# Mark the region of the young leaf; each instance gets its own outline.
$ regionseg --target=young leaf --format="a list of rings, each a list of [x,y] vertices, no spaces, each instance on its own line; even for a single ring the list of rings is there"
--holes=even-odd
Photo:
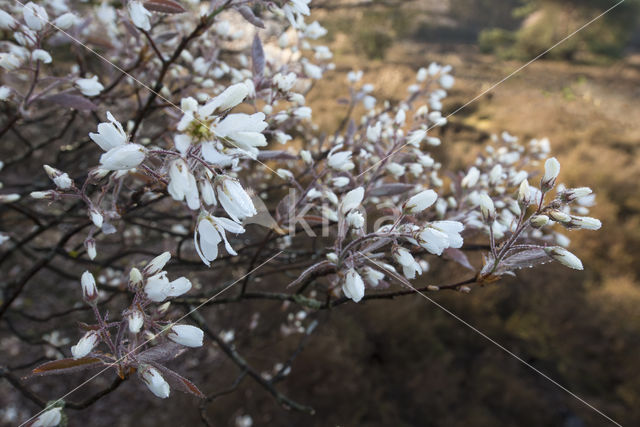
[[[255,26],[261,28],[265,28],[265,24],[260,18],[256,17],[251,8],[245,5],[238,7],[237,9],[244,19]]]
[[[252,69],[254,77],[254,81],[258,81],[261,80],[264,74],[265,62],[265,56],[262,44],[259,36],[256,34],[253,41],[252,46]]]
[[[143,3],[145,9],[153,12],[157,12],[169,14],[173,14],[182,13],[186,10],[177,2],[172,0],[148,0]]]
[[[468,259],[465,253],[458,249],[452,248],[446,248],[443,253],[444,257],[452,260],[466,268],[472,271],[475,271],[475,268],[471,264]]]
[[[182,346],[173,342],[167,342],[155,346],[140,353],[136,358],[141,362],[149,363],[152,362],[161,362],[170,360],[175,358],[187,350]]]
[[[43,375],[68,373],[88,369],[104,363],[102,360],[94,357],[85,357],[78,359],[66,358],[47,362],[32,370],[32,374]]]
[[[152,363],[153,366],[159,370],[160,370],[164,378],[171,387],[178,390],[183,392],[192,394],[200,398],[204,398],[206,397],[192,382],[166,367],[156,363]]]

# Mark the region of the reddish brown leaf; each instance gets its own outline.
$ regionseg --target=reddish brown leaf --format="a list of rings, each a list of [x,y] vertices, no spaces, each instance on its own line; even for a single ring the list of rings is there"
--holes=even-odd
[[[76,359],[68,358],[47,362],[39,366],[32,371],[33,374],[38,374],[42,375],[51,374],[61,374],[90,368],[96,365],[104,363],[100,359],[92,357],[83,357],[85,358]]]
[[[146,0],[143,4],[146,9],[150,11],[171,14],[183,13],[185,10],[178,2],[171,0]]]
[[[244,5],[237,7],[238,12],[242,15],[242,17],[250,23],[257,27],[261,28],[265,28],[265,24],[261,19],[255,16],[252,9],[249,6]]]
[[[199,390],[197,386],[187,379],[183,377],[177,373],[166,367],[157,363],[152,363],[153,366],[160,370],[164,378],[169,384],[171,387],[183,392],[193,394],[200,398],[205,398],[206,396]]]
[[[466,268],[472,271],[476,270],[470,262],[467,257],[465,253],[458,249],[452,248],[448,248],[444,250],[444,255],[445,257],[454,261]]]

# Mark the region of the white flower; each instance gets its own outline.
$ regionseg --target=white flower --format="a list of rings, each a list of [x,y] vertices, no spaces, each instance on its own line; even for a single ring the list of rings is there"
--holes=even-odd
[[[340,188],[345,186],[349,184],[350,180],[348,177],[341,176],[339,177],[332,178],[332,183],[334,187]]]
[[[557,159],[554,157],[546,160],[545,165],[545,172],[543,177],[541,181],[541,187],[544,191],[548,190],[554,186],[556,179],[559,174],[560,170],[560,164]]]
[[[390,162],[386,167],[387,171],[388,171],[397,178],[398,178],[405,174],[406,170],[405,166],[395,162]]]
[[[291,90],[295,83],[297,79],[296,73],[291,72],[285,75],[278,73],[273,76],[272,80],[275,86],[283,92],[287,92]]]
[[[128,321],[128,327],[130,332],[134,334],[139,333],[144,323],[144,317],[142,312],[138,310],[135,310],[129,314],[127,319]]]
[[[200,182],[200,192],[203,200],[206,205],[213,206],[217,205],[217,200],[215,195],[215,191],[210,181],[205,179]]]
[[[131,19],[135,26],[148,32],[151,28],[149,17],[152,16],[151,12],[146,9],[140,1],[136,0],[131,0],[128,4],[128,8]]]
[[[419,263],[415,260],[410,251],[404,248],[400,247],[395,247],[393,250],[393,255],[395,259],[403,268],[403,272],[404,276],[408,279],[413,279],[416,277],[416,273],[421,276],[422,270]]]
[[[364,281],[372,287],[377,287],[380,281],[384,279],[385,275],[381,272],[370,267],[367,266],[362,269],[362,274]]]
[[[190,209],[195,210],[200,207],[200,202],[197,183],[187,164],[182,158],[179,158],[172,162],[169,171],[169,175],[170,181],[167,190],[173,199],[177,201],[186,200],[187,204]]]
[[[482,215],[485,222],[493,222],[493,219],[495,219],[495,207],[493,201],[489,195],[485,193],[481,193],[479,197],[479,203],[481,210]]]
[[[462,248],[463,240],[460,234],[464,227],[460,222],[454,221],[437,221],[428,225],[417,233],[416,237],[419,244],[432,254],[439,255],[447,248]]]
[[[581,187],[575,188],[564,190],[560,195],[563,200],[569,202],[588,196],[592,194],[592,190],[588,187]]]
[[[379,122],[375,122],[377,123],[373,126],[368,126],[366,132],[367,139],[371,142],[377,142],[379,139],[381,134],[382,128],[382,124]]]
[[[170,394],[170,386],[162,376],[155,368],[151,367],[147,367],[142,374],[142,378],[145,383],[150,391],[156,396],[163,399],[168,397]]]
[[[166,251],[152,259],[145,267],[144,270],[145,275],[151,276],[163,270],[166,264],[171,258],[170,252]]]
[[[474,166],[469,169],[469,170],[466,176],[462,179],[461,184],[463,188],[469,188],[474,187],[477,183],[480,176],[480,171]]]
[[[10,87],[6,86],[0,86],[0,101],[7,101],[8,99],[11,94],[12,90]]]
[[[593,230],[597,230],[601,228],[601,221],[595,218],[590,217],[572,216],[569,226],[582,229]]]
[[[356,211],[351,211],[346,217],[346,221],[348,225],[356,229],[359,229],[363,227],[365,222],[363,215],[360,212]]]
[[[423,67],[419,69],[416,75],[416,80],[419,82],[424,82],[426,79],[428,75],[428,70],[425,68]]]
[[[0,29],[4,30],[8,30],[13,29],[13,27],[17,26],[17,23],[13,17],[9,14],[3,10],[0,10]]]
[[[98,125],[98,133],[89,133],[89,137],[105,151],[108,151],[113,148],[120,146],[126,143],[128,139],[127,135],[122,126],[114,117],[110,112],[107,112],[107,119],[111,122],[109,123],[103,122]],[[90,80],[88,79],[80,79],[83,80]]]
[[[83,95],[90,97],[99,95],[105,87],[98,81],[98,76],[94,76],[90,78],[81,78],[76,80],[75,84]],[[114,120],[109,119],[113,122]]]
[[[94,260],[97,255],[95,240],[91,239],[87,239],[85,242],[86,250],[87,250],[87,254],[91,260]]]
[[[146,154],[146,149],[138,144],[131,143],[113,148],[101,155],[100,159],[101,167],[108,170],[127,170],[135,167],[144,161]]]
[[[364,194],[364,187],[359,187],[350,191],[343,196],[340,209],[343,214],[346,214],[350,211],[360,206],[363,200]]]
[[[23,11],[23,15],[25,22],[29,28],[35,31],[41,30],[46,24],[49,19],[46,10],[42,7],[33,3],[34,2],[29,2],[24,6]]]
[[[220,203],[229,216],[235,221],[239,223],[245,218],[255,216],[257,212],[251,198],[243,188],[238,180],[225,176],[216,179],[216,187],[218,199]]]
[[[48,165],[43,165],[45,171],[49,177],[54,183],[58,189],[64,190],[68,189],[72,186],[73,182],[70,178],[67,173],[64,173],[56,169],[51,167]]]
[[[199,221],[194,233],[194,245],[199,256],[206,265],[210,267],[210,262],[216,259],[218,255],[218,244],[224,240],[225,247],[228,253],[232,255],[237,255],[227,240],[225,230],[238,234],[244,233],[244,228],[238,224],[226,218],[215,217],[208,215],[203,218]]]
[[[12,71],[16,69],[21,66],[21,61],[19,57],[18,57],[12,53],[0,53],[0,66],[8,71]]]
[[[62,415],[62,408],[57,407],[48,410],[37,417],[31,426],[34,427],[54,427],[59,425],[61,421]]]
[[[42,49],[35,49],[32,53],[32,60],[35,61],[40,61],[46,64],[50,63],[52,62],[52,58],[50,54],[46,51]]]
[[[276,172],[279,176],[285,180],[293,180],[294,178],[294,176],[292,172],[286,169],[280,168],[279,167],[276,171]]]
[[[158,302],[163,302],[166,298],[179,296],[189,291],[192,286],[190,281],[184,277],[181,277],[170,282],[166,276],[166,272],[163,271],[148,278],[144,289],[146,295],[151,301]]]
[[[412,214],[419,213],[433,205],[436,201],[438,197],[437,193],[430,189],[421,192],[413,196],[405,203],[404,208],[408,214]]]
[[[57,18],[54,22],[55,26],[63,30],[67,30],[68,29],[76,23],[77,18],[73,13],[69,12],[67,12]]]
[[[327,29],[321,26],[319,22],[315,20],[312,24],[308,25],[305,29],[305,37],[312,39],[317,39],[327,34]]]
[[[565,249],[558,246],[544,248],[545,252],[551,257],[555,260],[568,267],[574,269],[579,270],[583,270],[583,266],[581,260],[573,254]]]
[[[345,151],[335,152],[343,146],[339,144],[330,151],[327,158],[327,162],[330,167],[337,170],[342,171],[347,171],[352,169],[356,166],[351,160],[352,154],[350,151]]]
[[[454,86],[455,81],[454,77],[448,74],[444,74],[440,77],[439,82],[441,87],[445,89],[449,89]]]
[[[97,343],[99,339],[98,333],[94,331],[89,331],[81,338],[77,344],[71,347],[71,352],[74,359],[78,359],[84,357],[90,353]]]
[[[249,90],[246,84],[241,83],[230,86],[217,96],[210,101],[199,110],[199,114],[204,117],[210,116],[217,110],[223,111],[234,107],[242,102],[247,97]]]
[[[529,205],[531,200],[531,194],[529,184],[527,179],[524,179],[520,184],[517,197],[518,203],[525,207]]]
[[[282,8],[285,15],[291,24],[295,28],[299,28],[298,19],[302,18],[300,15],[310,15],[310,10],[308,5],[312,0],[289,0]]]
[[[81,282],[83,297],[87,302],[95,300],[98,296],[98,292],[95,280],[93,275],[89,271],[85,271],[81,277]]]
[[[342,290],[346,297],[351,299],[357,303],[363,298],[365,291],[364,283],[362,277],[357,273],[355,269],[349,269],[346,274],[342,286]]]
[[[363,75],[363,71],[361,70],[355,70],[347,73],[347,80],[351,83],[356,83],[361,79]]]
[[[216,135],[220,138],[231,140],[231,145],[246,151],[250,156],[255,157],[259,151],[256,147],[267,146],[266,137],[261,133],[267,128],[268,124],[264,121],[265,117],[264,113],[259,112],[251,115],[243,114],[230,114],[217,124],[213,130]]]
[[[89,212],[90,217],[92,221],[96,227],[101,228],[103,223],[103,217],[101,213],[94,208],[91,208]]]
[[[303,68],[305,73],[309,78],[316,79],[321,79],[322,77],[323,72],[322,68],[314,64],[308,62],[304,62],[303,64]]]
[[[199,347],[203,345],[203,331],[195,326],[187,325],[173,325],[169,333],[168,338],[177,343],[189,347]]]
[[[420,147],[420,143],[423,141],[427,134],[426,130],[419,129],[414,131],[409,134],[407,140],[406,144],[412,145],[419,148]]]

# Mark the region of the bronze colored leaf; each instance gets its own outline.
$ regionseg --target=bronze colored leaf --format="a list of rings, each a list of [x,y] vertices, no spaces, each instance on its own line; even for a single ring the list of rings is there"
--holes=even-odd
[[[145,9],[150,11],[171,14],[183,13],[185,10],[178,2],[171,0],[148,0],[143,3]]]

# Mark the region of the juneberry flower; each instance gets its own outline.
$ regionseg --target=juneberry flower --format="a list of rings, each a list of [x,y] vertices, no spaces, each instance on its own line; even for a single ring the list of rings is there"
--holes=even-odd
[[[187,292],[191,289],[192,285],[190,281],[183,276],[170,282],[166,276],[166,272],[163,271],[148,278],[144,290],[146,295],[151,301],[158,302],[163,302],[166,298],[179,296]]]
[[[130,313],[127,317],[129,331],[134,334],[139,333],[144,323],[144,316],[141,311],[136,309]]]
[[[157,369],[149,366],[142,367],[142,372],[141,376],[148,388],[154,395],[162,399],[169,397],[170,393],[170,386],[162,376]]]
[[[98,342],[99,336],[97,332],[93,331],[89,331],[81,338],[77,344],[71,347],[71,352],[74,359],[82,358],[89,354]]]
[[[95,280],[93,275],[89,271],[85,271],[81,277],[81,283],[83,295],[84,300],[89,303],[96,300],[98,296],[98,292]]]
[[[342,199],[340,210],[343,214],[346,214],[352,210],[358,208],[361,204],[363,200],[364,194],[364,187],[359,187],[352,190],[345,194]]]
[[[24,6],[23,11],[23,17],[28,27],[34,31],[38,31],[45,27],[47,22],[49,19],[46,10],[42,7],[32,2],[29,2]]]
[[[190,209],[195,210],[200,207],[200,202],[197,184],[196,180],[187,163],[181,157],[172,162],[169,171],[169,175],[170,181],[167,187],[168,192],[174,200],[179,201],[186,200],[187,204]]]
[[[541,188],[546,191],[552,188],[555,184],[558,175],[560,171],[560,164],[557,159],[554,157],[546,160],[544,167],[545,171],[542,179],[541,180]]]
[[[151,12],[146,9],[140,1],[136,0],[130,0],[128,3],[128,9],[131,19],[135,26],[148,32],[151,28],[149,17],[152,15]]]
[[[429,224],[416,234],[416,238],[419,244],[431,253],[439,256],[447,248],[462,248],[463,240],[459,233],[464,229],[463,223],[455,221],[437,221]]]
[[[218,255],[218,244],[223,241],[226,249],[228,253],[235,256],[237,253],[233,249],[227,239],[225,230],[237,234],[244,233],[244,229],[241,225],[226,218],[214,217],[210,215],[206,215],[200,219],[194,232],[194,242],[197,253],[206,265],[210,267],[210,262],[216,259]]]
[[[43,165],[44,169],[48,176],[54,183],[58,189],[63,190],[67,190],[73,185],[73,181],[69,177],[67,173],[64,173],[56,169],[51,167],[48,165]]]
[[[545,248],[545,252],[551,257],[555,260],[568,267],[574,269],[579,270],[583,270],[583,266],[581,260],[573,254],[567,250],[558,246],[554,246]]]
[[[163,270],[166,264],[171,258],[171,252],[166,251],[152,259],[146,266],[144,269],[144,274],[150,276],[154,275],[159,272]]]
[[[415,214],[423,211],[433,205],[436,201],[438,197],[437,193],[432,190],[425,190],[413,196],[406,201],[403,208],[407,213],[411,214]]]
[[[100,159],[101,167],[108,170],[126,170],[134,168],[144,161],[146,154],[146,149],[139,144],[129,143],[111,149],[107,152],[101,155]]]
[[[59,425],[62,419],[62,408],[56,407],[47,410],[43,413],[37,417],[31,426],[34,427],[54,427]]]
[[[251,198],[248,194],[242,187],[239,181],[233,178],[227,176],[223,176],[216,179],[215,185],[217,192],[218,200],[228,215],[235,221],[239,223],[245,218],[255,216],[257,212]]]
[[[128,137],[122,126],[109,111],[106,113],[109,123],[103,122],[98,125],[98,133],[89,133],[89,137],[104,151],[108,151],[124,144],[128,142]]]
[[[97,76],[94,76],[90,78],[81,78],[76,80],[75,84],[83,95],[90,97],[96,96],[100,94],[104,90],[104,86],[99,82]],[[109,120],[113,122],[116,121],[109,118],[110,113],[106,113]]]
[[[357,303],[363,298],[365,291],[364,283],[362,277],[358,274],[356,270],[352,268],[347,271],[345,276],[343,280],[342,289],[346,297],[351,299]]]
[[[394,258],[403,268],[403,272],[404,276],[408,279],[414,279],[416,276],[416,274],[421,275],[423,271],[420,265],[414,258],[410,251],[402,247],[396,246],[393,250],[393,254]]]
[[[349,151],[336,151],[342,148],[342,144],[339,144],[332,149],[329,153],[327,158],[327,162],[330,167],[337,170],[342,171],[347,171],[353,169],[356,165],[351,161],[352,153]]]
[[[203,331],[195,326],[187,325],[173,325],[167,337],[177,343],[189,347],[199,347],[203,345]]]

